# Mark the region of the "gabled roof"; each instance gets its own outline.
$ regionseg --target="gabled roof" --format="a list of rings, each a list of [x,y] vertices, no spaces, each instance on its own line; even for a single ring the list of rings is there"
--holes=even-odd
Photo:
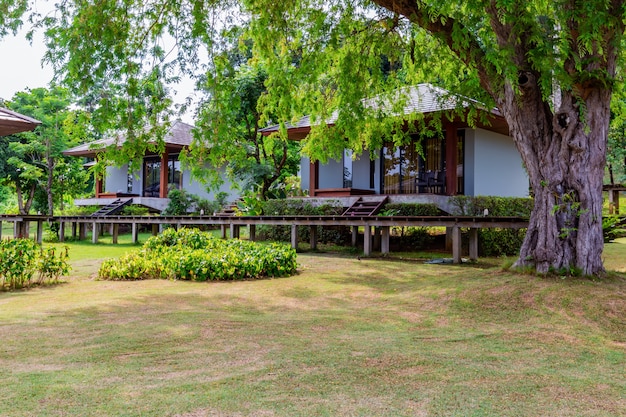
[[[22,132],[34,130],[41,122],[35,119],[7,109],[5,108],[0,108],[0,136],[4,136]]]
[[[446,90],[427,83],[423,83],[413,87],[408,87],[402,90],[397,93],[398,100],[404,100],[404,106],[401,114],[407,115],[419,113],[424,114],[434,113],[453,110],[459,107],[466,108],[472,105],[476,105],[479,107],[485,107],[475,100],[455,95]],[[294,123],[287,123],[287,128],[290,139],[302,139],[310,130],[312,126],[310,116],[306,115]],[[392,105],[388,99],[375,98],[362,101],[365,106],[373,110],[381,109],[391,113]],[[273,125],[259,130],[266,135],[279,130],[279,125]],[[326,123],[333,126],[339,116],[336,110],[331,116]],[[500,112],[496,109],[492,109],[488,112],[496,118],[501,118]],[[497,131],[504,130],[500,127],[497,129],[491,129]],[[506,130],[508,133],[508,126]]]
[[[181,121],[175,121],[166,134],[164,138],[165,145],[169,148],[180,149],[190,145],[193,139],[192,130],[194,127]],[[93,157],[98,153],[102,151],[109,146],[113,145],[122,146],[126,139],[123,137],[107,138],[76,146],[63,152],[64,155]]]

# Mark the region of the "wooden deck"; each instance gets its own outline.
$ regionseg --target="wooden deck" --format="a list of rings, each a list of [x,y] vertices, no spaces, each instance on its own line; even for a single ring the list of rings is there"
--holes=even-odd
[[[282,225],[291,227],[291,244],[294,249],[298,247],[298,227],[310,227],[310,248],[317,248],[317,226],[345,226],[352,227],[354,246],[360,228],[364,229],[364,255],[369,256],[372,252],[372,237],[374,228],[379,228],[381,239],[381,253],[389,253],[390,228],[406,226],[431,227],[445,227],[451,229],[453,262],[461,263],[461,229],[465,228],[469,229],[469,258],[473,260],[478,259],[478,228],[524,228],[528,226],[528,220],[520,217],[434,216],[254,216],[231,217],[213,216],[112,216],[101,217],[81,216],[66,216],[56,217],[40,216],[0,215],[0,221],[14,222],[14,237],[18,237],[17,230],[24,230],[17,225],[33,222],[37,222],[36,240],[41,243],[43,234],[43,222],[60,222],[60,235],[64,238],[66,227],[71,227],[73,238],[86,239],[86,225],[91,225],[93,230],[97,231],[106,224],[111,228],[114,243],[117,243],[118,229],[120,224],[131,226],[133,243],[137,242],[138,225],[153,225],[153,234],[158,234],[159,225],[169,224],[176,227],[200,225],[221,226],[222,237],[226,239],[226,230],[230,229],[230,238],[239,238],[239,227],[248,227],[250,240],[256,240],[256,225]],[[92,233],[92,242],[97,244],[99,233]]]

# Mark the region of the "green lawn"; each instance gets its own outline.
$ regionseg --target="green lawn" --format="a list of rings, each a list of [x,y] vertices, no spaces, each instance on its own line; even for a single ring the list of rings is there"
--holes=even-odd
[[[69,244],[75,271],[63,285],[0,294],[0,416],[556,416],[626,416],[626,238],[605,247],[605,264],[612,272],[603,280],[544,278],[502,272],[502,259],[485,259],[475,265],[427,265],[417,261],[400,261],[319,254],[299,254],[300,273],[294,277],[256,281],[209,283],[159,281],[107,282],[93,279],[101,258],[115,257],[136,246],[85,243]]]

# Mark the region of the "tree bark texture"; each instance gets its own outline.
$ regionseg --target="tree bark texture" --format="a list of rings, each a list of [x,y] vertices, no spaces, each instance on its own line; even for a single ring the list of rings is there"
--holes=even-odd
[[[604,271],[601,257],[603,249],[602,210],[602,188],[610,113],[609,109],[611,93],[599,88],[587,90],[583,109],[571,92],[563,92],[560,109],[553,113],[548,105],[543,101],[533,73],[520,74],[521,96],[508,87],[504,98],[499,104],[509,124],[511,134],[521,155],[529,175],[531,191],[535,202],[528,230],[515,266],[535,268],[537,272],[581,273],[587,275],[598,275]]]

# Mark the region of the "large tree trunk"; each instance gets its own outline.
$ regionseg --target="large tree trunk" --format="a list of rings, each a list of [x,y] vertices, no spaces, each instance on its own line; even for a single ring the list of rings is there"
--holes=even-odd
[[[515,95],[512,88],[506,89],[506,98],[499,104],[505,113],[512,134],[529,174],[531,188],[535,201],[528,230],[516,266],[534,268],[538,272],[581,273],[587,275],[598,275],[604,271],[601,255],[603,250],[602,211],[602,187],[606,156],[607,134],[609,123],[610,92],[599,88],[576,93],[583,99],[584,109],[571,92],[563,92],[559,110],[553,113],[548,105],[542,98],[532,73],[520,74],[521,97]]]

